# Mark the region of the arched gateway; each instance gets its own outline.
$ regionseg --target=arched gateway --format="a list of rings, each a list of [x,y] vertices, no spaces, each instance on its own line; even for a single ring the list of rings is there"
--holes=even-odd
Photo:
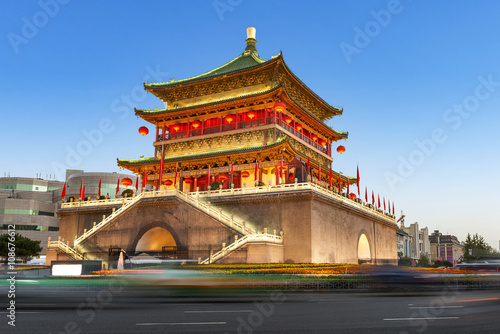
[[[371,261],[371,256],[370,245],[367,237],[365,233],[362,233],[359,238],[358,241],[358,263],[370,263]]]
[[[130,249],[131,251],[136,253],[143,252],[151,252],[174,253],[181,247],[177,234],[170,225],[162,222],[155,222],[146,225],[141,228],[135,239],[132,243]]]

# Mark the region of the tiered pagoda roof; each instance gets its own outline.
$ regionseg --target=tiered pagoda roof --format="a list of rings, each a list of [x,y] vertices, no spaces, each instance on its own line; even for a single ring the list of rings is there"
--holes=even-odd
[[[268,60],[262,59],[256,50],[255,28],[249,28],[245,52],[221,66],[205,73],[185,79],[163,83],[144,83],[144,88],[160,99],[165,105],[164,109],[157,108],[153,110],[135,109],[135,115],[156,126],[156,134],[153,145],[155,149],[154,157],[131,160],[117,159],[118,165],[141,175],[148,174],[148,181],[163,182],[161,174],[179,171],[206,173],[209,166],[216,167],[220,171],[230,165],[245,168],[257,161],[261,169],[276,170],[279,161],[291,164],[293,170],[305,177],[300,166],[310,161],[311,175],[320,171],[322,180],[332,162],[331,149],[332,143],[348,137],[348,133],[334,130],[324,123],[330,118],[342,114],[343,109],[330,105],[317,95],[294,74],[285,63],[282,52]],[[345,183],[354,183],[357,179],[334,172]]]

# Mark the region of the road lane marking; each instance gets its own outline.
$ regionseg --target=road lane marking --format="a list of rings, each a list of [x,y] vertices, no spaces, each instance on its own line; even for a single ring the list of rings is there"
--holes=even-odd
[[[420,307],[409,307],[409,309],[437,309],[454,308],[462,308],[465,306],[422,306]]]
[[[254,311],[252,310],[196,310],[192,311],[184,311],[184,313],[249,313]]]
[[[20,306],[33,305],[37,306],[42,305],[46,305],[44,306],[51,305],[49,306],[57,305],[57,304],[41,303],[24,303],[20,302],[19,304]]]
[[[455,301],[455,303],[464,302],[472,302],[481,301],[496,300],[500,299],[500,298],[496,297],[494,298],[487,298],[477,299],[465,300],[461,300]]]
[[[191,303],[160,303],[163,305],[171,305],[180,306],[184,306],[189,305],[187,306],[200,305],[214,305],[211,303],[198,303],[195,302]]]
[[[459,319],[459,317],[426,317],[424,318],[387,318],[382,320],[387,321],[403,321],[420,320],[444,320]]]
[[[17,313],[22,314],[20,313],[25,314],[32,314],[47,313],[55,313],[53,312],[44,312],[32,311],[34,312],[28,311],[16,311],[16,315]],[[7,313],[7,314],[10,312],[0,312],[1,313]]]
[[[223,325],[228,323],[226,322],[200,322],[196,323],[190,322],[192,323],[138,323],[135,325],[140,326],[147,326],[166,325]]]

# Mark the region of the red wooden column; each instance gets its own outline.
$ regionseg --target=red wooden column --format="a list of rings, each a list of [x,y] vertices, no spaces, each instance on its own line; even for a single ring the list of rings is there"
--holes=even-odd
[[[158,141],[159,129],[158,124],[156,127],[156,133],[155,142]]]
[[[276,142],[276,127],[273,127],[273,143]],[[273,110],[273,123],[277,123],[276,120],[276,112],[277,111]]]

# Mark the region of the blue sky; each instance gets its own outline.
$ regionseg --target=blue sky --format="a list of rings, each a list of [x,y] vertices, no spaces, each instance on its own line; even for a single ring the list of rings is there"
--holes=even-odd
[[[27,2],[11,1],[1,3],[4,14],[0,24],[0,105],[2,122],[0,172],[16,176],[55,175],[62,180],[64,167],[93,171],[119,171],[115,158],[134,158],[153,155],[152,136],[141,137],[136,130],[146,123],[134,115],[132,107],[147,108],[163,107],[160,101],[142,90],[142,83],[186,78],[215,68],[239,55],[244,50],[247,26],[256,26],[259,55],[265,60],[282,51],[287,64],[301,80],[330,104],[344,108],[344,114],[327,122],[336,129],[349,132],[345,154],[334,154],[334,169],[353,176],[359,163],[363,192],[365,186],[396,203],[396,211],[405,210],[407,224],[417,221],[422,226],[457,235],[462,241],[468,232],[482,234],[496,249],[500,238],[499,207],[496,195],[500,186],[499,167],[500,44],[494,39],[500,27],[497,15],[500,10],[500,1],[444,1],[270,1],[241,0],[191,1],[93,1],[44,0]]]

